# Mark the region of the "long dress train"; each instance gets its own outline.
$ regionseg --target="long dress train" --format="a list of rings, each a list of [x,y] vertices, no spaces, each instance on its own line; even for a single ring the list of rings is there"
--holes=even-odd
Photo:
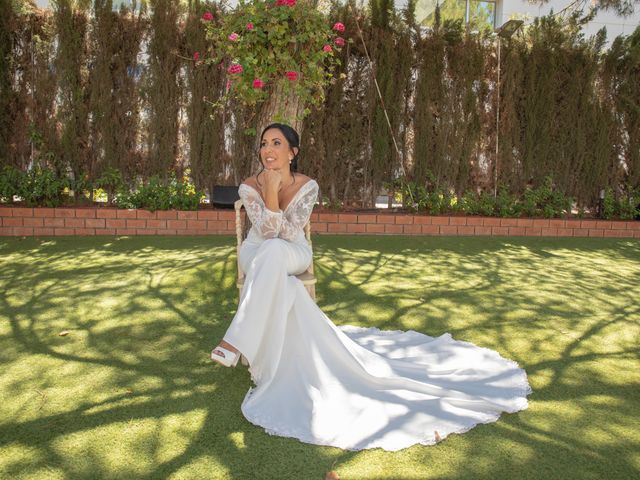
[[[317,183],[313,179],[302,186],[284,211],[274,212],[267,209],[257,191],[245,184],[238,189],[253,225],[240,251],[240,263],[246,277],[238,310],[224,338],[248,359],[254,387],[248,391],[241,408],[245,417],[271,434],[296,438],[304,442],[353,450],[379,447],[392,452],[416,444],[432,444],[452,433],[463,433],[478,424],[496,421],[502,412],[515,412],[527,408],[527,395],[531,392],[525,372],[514,362],[503,358],[496,352],[454,339],[448,333],[435,338],[413,331],[388,331],[350,326],[336,327],[311,299],[302,284],[294,275],[305,270],[311,261],[311,253],[302,229],[308,220],[318,193]]]

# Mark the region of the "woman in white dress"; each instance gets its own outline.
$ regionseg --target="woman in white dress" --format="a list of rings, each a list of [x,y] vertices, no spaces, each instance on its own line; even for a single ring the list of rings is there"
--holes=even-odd
[[[314,180],[295,172],[300,143],[297,133],[287,125],[271,124],[262,132],[260,147],[261,172],[243,182],[238,189],[252,226],[240,250],[240,265],[246,276],[238,309],[222,341],[210,354],[213,360],[226,366],[235,366],[242,355],[247,359],[254,386],[248,392],[241,406],[245,418],[272,434],[293,437],[304,442],[353,450],[378,447],[393,451],[417,444],[432,444],[452,433],[461,433],[478,424],[496,421],[502,412],[515,412],[527,408],[527,395],[531,392],[525,372],[514,362],[503,358],[496,352],[454,339],[447,333],[435,338],[414,331],[402,332],[347,326],[337,328],[317,306],[295,275],[306,270],[313,258],[303,232],[317,198],[318,186]]]

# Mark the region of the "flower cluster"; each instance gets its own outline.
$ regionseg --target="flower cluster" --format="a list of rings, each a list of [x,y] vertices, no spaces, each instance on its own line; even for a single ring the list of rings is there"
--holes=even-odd
[[[344,24],[337,21],[332,27],[327,22],[327,17],[314,8],[311,2],[297,2],[293,0],[247,0],[239,3],[235,9],[218,18],[214,24],[212,14],[202,15],[202,21],[211,45],[210,56],[205,62],[225,65],[228,74],[227,97],[233,97],[249,105],[265,100],[279,85],[288,90],[293,89],[304,103],[316,105],[324,100],[324,88],[332,77],[331,71],[340,62],[335,53],[345,44],[345,39],[335,34],[346,30]]]

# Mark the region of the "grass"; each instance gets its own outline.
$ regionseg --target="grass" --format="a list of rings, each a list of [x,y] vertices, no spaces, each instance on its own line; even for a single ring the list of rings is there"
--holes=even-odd
[[[319,306],[338,324],[355,324],[390,329],[414,329],[433,336],[449,332],[456,338],[497,350],[526,369],[533,391],[528,409],[447,439],[434,447],[416,446],[396,453],[374,450],[347,452],[268,435],[242,418],[239,406],[251,382],[245,368],[227,369],[210,364],[207,353],[224,332],[236,308],[235,251],[231,237],[196,237],[0,238],[0,478],[5,479],[193,479],[321,479],[332,469],[343,479],[638,479],[640,466],[640,241],[595,239],[335,237],[314,237]]]

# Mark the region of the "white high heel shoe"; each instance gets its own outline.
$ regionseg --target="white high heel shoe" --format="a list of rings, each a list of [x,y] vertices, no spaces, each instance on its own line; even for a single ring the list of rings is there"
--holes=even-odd
[[[238,352],[233,352],[221,346],[218,346],[212,350],[211,355],[211,359],[227,367],[235,367],[237,364],[239,359],[242,355]]]

